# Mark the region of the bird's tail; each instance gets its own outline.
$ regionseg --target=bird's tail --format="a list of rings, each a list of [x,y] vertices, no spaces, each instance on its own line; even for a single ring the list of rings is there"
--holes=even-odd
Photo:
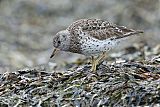
[[[141,30],[137,30],[137,31],[128,32],[122,35],[123,36],[116,37],[116,39],[123,38],[134,35],[142,33],[145,33]]]

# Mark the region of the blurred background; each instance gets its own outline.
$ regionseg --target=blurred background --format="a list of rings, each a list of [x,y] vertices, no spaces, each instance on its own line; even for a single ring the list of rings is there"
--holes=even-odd
[[[145,33],[140,36],[128,38],[127,42],[121,44],[123,44],[121,48],[132,45],[135,43],[142,42],[148,43],[151,46],[153,46],[160,43],[160,0],[0,0],[0,71],[5,69],[7,71],[13,69],[20,69],[26,67],[33,67],[39,65],[47,64],[49,60],[50,55],[53,49],[52,43],[52,39],[55,34],[59,31],[65,29],[74,21],[83,18],[96,18],[103,19],[116,24],[126,26],[130,28],[144,30]],[[61,52],[55,56],[55,58],[50,60],[50,62],[63,63],[64,61],[71,62],[75,60],[80,57],[85,59],[85,56],[63,52]]]

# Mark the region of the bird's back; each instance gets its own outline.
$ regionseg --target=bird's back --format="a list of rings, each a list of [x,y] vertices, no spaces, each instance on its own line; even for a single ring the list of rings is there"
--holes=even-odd
[[[74,22],[74,23],[70,25],[67,29],[71,34],[75,36],[78,35],[80,34],[78,33],[83,33],[88,35],[99,40],[105,40],[110,38],[117,39],[123,38],[126,37],[140,33],[143,33],[143,31],[133,30],[134,29],[129,29],[123,26],[119,26],[114,24],[112,24],[107,21],[106,21],[99,19],[81,19]]]

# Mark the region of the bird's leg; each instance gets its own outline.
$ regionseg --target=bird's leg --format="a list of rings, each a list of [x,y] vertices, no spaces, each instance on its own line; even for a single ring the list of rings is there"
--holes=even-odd
[[[96,68],[99,63],[100,62],[106,57],[106,53],[104,52],[96,59],[95,60],[93,56],[91,57],[92,59],[92,66],[91,71],[96,71]]]
[[[107,55],[106,56],[106,52],[103,52],[96,60],[98,63],[105,59]]]
[[[91,56],[91,59],[92,63],[91,61],[92,65],[91,71],[95,71],[96,70],[95,65],[95,61],[94,56]]]
[[[95,64],[96,62],[96,66],[103,60],[106,58],[106,52],[104,52],[96,59]]]

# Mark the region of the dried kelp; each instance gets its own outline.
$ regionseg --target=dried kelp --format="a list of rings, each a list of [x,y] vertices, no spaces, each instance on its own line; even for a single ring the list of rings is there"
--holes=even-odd
[[[153,106],[160,106],[160,76],[159,49],[154,53],[154,48],[149,50],[144,50],[144,46],[140,48],[134,47],[136,49],[129,51],[125,49],[119,60],[113,61],[104,62],[98,65],[96,72],[91,72],[90,69],[91,68],[90,64],[79,63],[72,64],[72,69],[65,71],[49,70],[41,68],[37,68],[21,70],[14,72],[7,72],[3,74],[0,74],[0,106],[5,106],[16,107],[23,106],[52,107],[68,107],[72,106],[83,107],[88,107],[117,106],[142,106],[146,105]],[[130,57],[134,54],[134,59],[136,60],[127,61],[123,59],[124,55]],[[140,57],[147,57],[148,59],[142,59]],[[109,59],[115,59],[112,55]],[[139,54],[139,53],[143,53],[143,56]],[[138,61],[139,57],[142,60]],[[145,53],[149,52],[149,54]]]

